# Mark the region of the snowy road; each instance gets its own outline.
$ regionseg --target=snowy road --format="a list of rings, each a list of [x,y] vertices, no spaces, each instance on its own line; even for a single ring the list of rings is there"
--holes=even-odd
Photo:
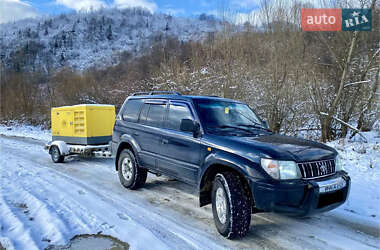
[[[121,186],[112,160],[95,159],[89,160],[73,158],[62,164],[53,164],[48,154],[43,149],[43,142],[37,140],[6,137],[0,136],[0,243],[5,247],[19,249],[40,249],[52,244],[64,245],[75,235],[79,234],[100,232],[111,235],[129,243],[132,249],[220,249],[225,248],[280,249],[374,249],[380,246],[379,223],[363,219],[354,214],[346,212],[341,208],[331,212],[306,218],[291,218],[273,214],[257,214],[252,217],[251,229],[247,237],[241,240],[229,241],[218,235],[213,223],[211,207],[199,208],[196,193],[187,185],[174,181],[170,181],[150,175],[144,188],[137,191],[128,191]]]

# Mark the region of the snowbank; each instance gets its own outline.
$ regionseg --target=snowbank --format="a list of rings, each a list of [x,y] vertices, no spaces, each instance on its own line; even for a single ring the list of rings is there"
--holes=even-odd
[[[111,159],[74,159],[68,160],[63,164],[53,164],[48,154],[39,143],[28,140],[2,137],[0,143],[0,250],[1,245],[7,249],[24,249],[33,250],[44,249],[50,245],[62,246],[67,244],[74,236],[86,234],[98,234],[109,235],[128,243],[131,250],[150,249],[226,249],[221,244],[218,235],[204,232],[203,228],[194,228],[187,216],[178,217],[171,210],[163,212],[147,199],[144,192],[128,192],[120,184]],[[99,245],[86,247],[77,249],[96,249]],[[155,192],[154,197],[162,197],[162,192]]]
[[[379,223],[380,221],[380,137],[379,133],[375,131],[362,133],[367,139],[369,143],[364,143],[362,139],[358,136],[355,136],[352,141],[348,139],[335,141],[328,143],[328,145],[334,147],[339,153],[343,160],[343,165],[345,169],[349,174],[352,180],[351,192],[347,201],[344,205],[338,208],[337,211],[346,213],[346,215],[352,215],[352,218],[359,216],[359,218],[366,219]]]
[[[46,130],[41,127],[37,126],[23,125],[16,125],[12,126],[0,125],[0,135],[13,136],[19,137],[30,138],[43,141],[46,142],[51,141],[51,132],[50,130]]]

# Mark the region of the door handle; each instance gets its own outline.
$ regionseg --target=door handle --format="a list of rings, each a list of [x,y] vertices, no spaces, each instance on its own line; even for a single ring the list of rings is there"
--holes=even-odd
[[[168,144],[169,141],[166,139],[162,139],[162,144]]]
[[[137,132],[133,133],[134,136],[139,136],[139,133],[135,133]]]

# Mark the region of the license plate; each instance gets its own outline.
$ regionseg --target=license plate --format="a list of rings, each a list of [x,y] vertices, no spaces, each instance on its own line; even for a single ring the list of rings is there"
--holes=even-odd
[[[318,182],[319,188],[319,192],[322,193],[332,192],[343,188],[346,186],[346,182],[342,177],[338,177],[340,178],[335,179]]]

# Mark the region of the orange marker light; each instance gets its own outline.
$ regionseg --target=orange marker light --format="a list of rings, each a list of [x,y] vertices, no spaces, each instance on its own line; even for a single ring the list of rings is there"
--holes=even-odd
[[[269,169],[274,168],[278,167],[277,166],[274,162],[270,162],[272,163],[269,163],[268,167]]]
[[[207,149],[210,153],[212,149],[211,148],[211,147],[208,147]]]

